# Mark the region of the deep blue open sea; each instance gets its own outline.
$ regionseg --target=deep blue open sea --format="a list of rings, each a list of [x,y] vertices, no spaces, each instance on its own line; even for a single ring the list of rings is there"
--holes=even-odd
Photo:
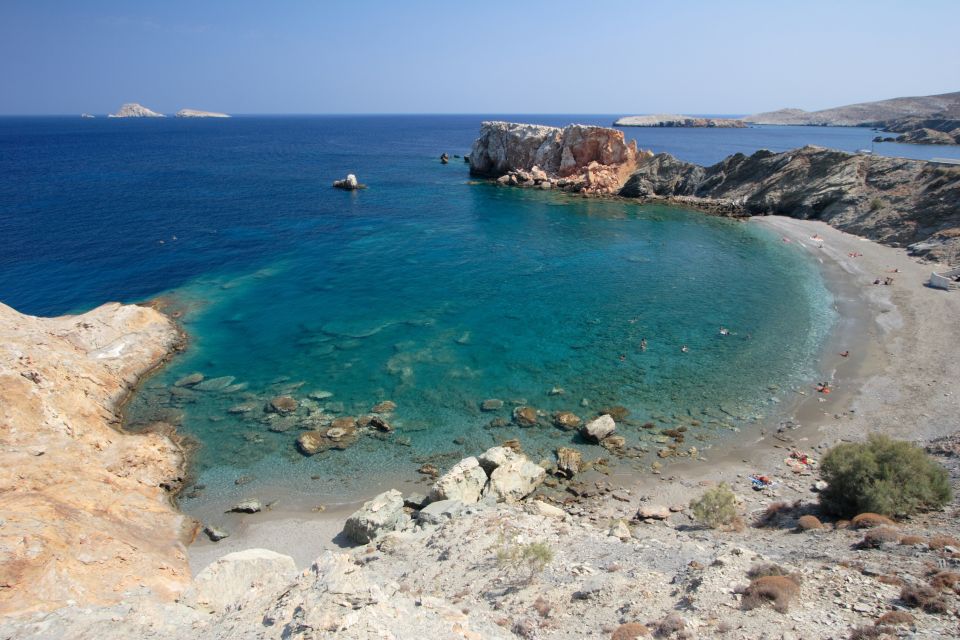
[[[126,416],[132,429],[161,418],[200,441],[194,467],[211,501],[236,492],[235,478],[247,474],[257,483],[315,487],[317,492],[348,493],[362,478],[411,474],[424,459],[446,464],[514,436],[538,459],[562,443],[581,447],[593,458],[603,452],[553,428],[489,427],[518,403],[592,416],[601,406],[622,405],[632,413],[620,430],[630,444],[656,451],[663,438],[642,423],[689,427],[686,446],[705,447],[718,436],[771,414],[790,388],[815,378],[819,349],[834,319],[831,297],[808,257],[758,226],[675,209],[575,198],[556,193],[499,188],[471,181],[462,159],[441,166],[439,153],[465,155],[477,133],[482,116],[240,117],[227,120],[82,120],[78,118],[0,118],[0,300],[24,312],[45,315],[86,310],[108,300],[140,301],[163,295],[183,313],[190,346],[136,395]],[[761,148],[782,150],[810,143],[850,150],[869,147],[872,130],[810,127],[760,127],[747,129],[626,129],[642,146],[704,164]],[[293,445],[298,433],[324,415],[359,415],[384,398],[397,402],[391,437],[364,437],[349,449],[304,458]],[[269,398],[288,392],[302,405],[281,427],[261,409]],[[547,124],[610,123],[611,116],[497,116]],[[956,149],[884,144],[877,151],[917,156],[956,156]],[[217,380],[205,389],[172,389],[173,382],[194,371]],[[351,172],[370,187],[354,194],[333,190],[330,183]],[[501,412],[482,413],[478,404],[489,397],[505,400]],[[257,407],[245,413],[230,413],[238,404]]]

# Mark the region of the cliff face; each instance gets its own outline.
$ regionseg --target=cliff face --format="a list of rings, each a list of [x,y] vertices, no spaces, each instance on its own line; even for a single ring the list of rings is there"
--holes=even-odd
[[[499,122],[483,122],[480,135],[473,145],[470,155],[471,175],[497,177],[513,172],[541,172],[549,179],[565,179],[564,186],[574,190],[597,193],[615,192],[635,167],[638,156],[635,142],[626,143],[622,132],[612,129],[594,126],[572,125],[562,128],[526,124]]]
[[[119,602],[129,591],[147,589],[162,599],[170,599],[188,585],[190,575],[182,537],[187,520],[172,507],[166,487],[179,483],[184,459],[177,444],[161,433],[126,434],[119,431],[118,407],[140,377],[161,362],[180,340],[172,321],[151,308],[108,304],[82,315],[47,319],[25,316],[0,303],[0,563],[0,615],[58,608],[71,600],[84,605]]]
[[[665,153],[643,160],[619,194],[628,197],[660,197],[702,200],[706,207],[748,214],[776,214],[806,219],[819,219],[841,229],[889,244],[910,245],[915,253],[939,261],[960,262],[960,167],[939,166],[928,162],[849,153],[810,146],[782,153],[759,151],[750,156],[735,154],[708,168],[680,161]]]

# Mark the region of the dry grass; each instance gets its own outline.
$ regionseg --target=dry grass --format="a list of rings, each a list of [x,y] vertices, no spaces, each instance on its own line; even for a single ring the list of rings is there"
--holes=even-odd
[[[777,612],[784,613],[788,611],[790,602],[794,599],[799,592],[799,585],[792,577],[772,575],[754,578],[744,592],[742,603],[744,609],[751,610],[769,602]]]
[[[891,625],[896,626],[913,624],[915,620],[914,616],[907,612],[903,611],[890,611],[879,617],[876,622],[877,625]]]
[[[872,528],[884,526],[895,526],[895,522],[887,517],[879,514],[867,512],[856,515],[851,521],[852,526],[857,529],[868,528]]]
[[[947,609],[946,603],[937,590],[925,585],[908,586],[903,587],[900,594],[901,600],[910,607],[919,608],[928,613],[945,613]]]
[[[905,535],[900,540],[900,544],[906,546],[911,546],[915,545],[924,544],[927,542],[926,539],[921,536],[913,535]]]
[[[810,515],[802,515],[797,522],[797,529],[801,531],[805,531],[820,530],[824,528],[822,523],[816,516]]]
[[[761,528],[778,526],[781,520],[791,515],[794,506],[787,502],[776,502],[768,505],[762,514],[758,517],[754,523],[754,527]]]
[[[894,543],[898,543],[900,539],[900,535],[896,530],[889,527],[879,527],[866,532],[862,540],[856,546],[861,549],[871,549],[878,548],[883,544]]]
[[[849,640],[878,640],[897,637],[896,630],[892,627],[867,625],[853,629],[849,636]]]
[[[626,623],[616,629],[611,636],[610,640],[635,640],[638,638],[645,637],[650,635],[650,631],[645,625],[638,623]]]
[[[878,577],[877,579],[880,583],[896,586],[902,586],[904,583],[903,579],[898,576],[889,574],[885,574]]]
[[[960,540],[950,536],[938,535],[930,538],[928,542],[929,548],[933,550],[942,550],[945,546],[960,547]]]
[[[952,571],[939,571],[930,578],[929,582],[932,587],[939,590],[951,590],[958,591],[958,587],[960,587],[960,573]]]
[[[763,563],[752,566],[747,572],[747,576],[752,580],[757,578],[773,576],[789,576],[791,575],[789,571],[780,565],[773,563]],[[798,582],[795,578],[794,582]]]
[[[677,613],[671,613],[656,623],[655,632],[656,637],[669,637],[670,635],[684,631],[686,625],[683,619]]]

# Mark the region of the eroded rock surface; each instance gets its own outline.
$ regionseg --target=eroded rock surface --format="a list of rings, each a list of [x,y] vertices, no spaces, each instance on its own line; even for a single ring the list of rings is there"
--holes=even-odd
[[[167,488],[179,485],[184,457],[178,445],[161,430],[133,435],[119,431],[117,409],[139,378],[159,363],[179,344],[178,332],[170,320],[152,308],[111,303],[79,316],[40,318],[24,315],[0,303],[0,519],[0,613],[9,614],[52,609],[71,601],[83,604],[107,604],[121,601],[129,591],[147,589],[163,600],[170,600],[187,586],[190,575],[182,539],[188,521],[171,506]]]

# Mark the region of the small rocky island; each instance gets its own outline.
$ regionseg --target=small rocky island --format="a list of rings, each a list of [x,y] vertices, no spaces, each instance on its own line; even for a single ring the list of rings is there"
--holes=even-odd
[[[184,108],[179,111],[174,116],[178,118],[231,118],[229,114],[218,112],[214,112]]]
[[[154,111],[137,103],[127,103],[122,105],[120,109],[116,113],[107,115],[110,118],[161,118],[166,117],[165,115]]]
[[[749,125],[743,120],[731,118],[712,118],[670,114],[658,114],[654,115],[642,115],[621,117],[614,122],[614,126],[627,127],[654,127],[699,128],[745,128]]]

